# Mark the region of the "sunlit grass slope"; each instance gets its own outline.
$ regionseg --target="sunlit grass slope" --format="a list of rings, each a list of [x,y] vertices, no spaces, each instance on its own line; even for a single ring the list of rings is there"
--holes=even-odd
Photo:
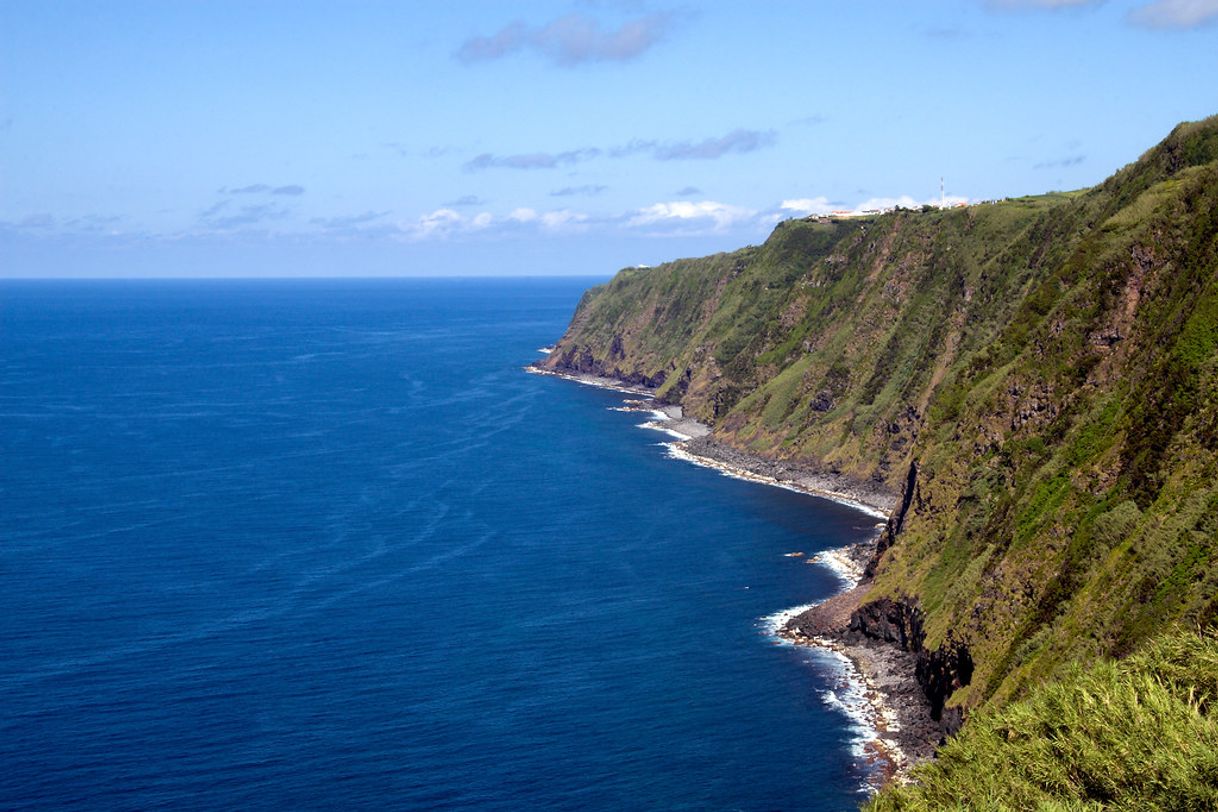
[[[1218,720],[1214,715],[1218,694],[1218,641],[1213,636],[1184,633],[1156,639],[1145,650],[1119,662],[1105,660],[1085,669],[1073,668],[1059,680],[1033,688],[1024,699],[996,711],[979,713],[939,752],[936,760],[914,770],[915,785],[885,790],[865,808],[871,812],[918,812],[936,810],[1159,810],[1175,812],[1218,809]]]

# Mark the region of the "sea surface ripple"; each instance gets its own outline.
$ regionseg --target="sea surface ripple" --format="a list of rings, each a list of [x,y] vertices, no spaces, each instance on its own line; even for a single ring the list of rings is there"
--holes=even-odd
[[[835,705],[842,684],[832,662],[771,640],[764,618],[782,608],[824,598],[839,587],[833,572],[784,554],[837,548],[868,535],[875,519],[840,505],[675,462],[666,456],[663,435],[635,428],[639,416],[614,410],[622,396],[519,371],[561,332],[588,280],[427,281],[0,282],[0,808],[841,809],[857,805],[864,775],[851,750],[857,725]]]

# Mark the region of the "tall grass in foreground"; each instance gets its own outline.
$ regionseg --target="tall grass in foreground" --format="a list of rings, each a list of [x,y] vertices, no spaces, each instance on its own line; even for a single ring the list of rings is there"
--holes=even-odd
[[[914,784],[883,791],[864,808],[870,812],[893,810],[1080,810],[1103,809],[1144,810],[1216,810],[1218,801],[1218,635],[1207,633],[1175,633],[1156,639],[1138,653],[1120,662],[1105,661],[1086,669],[1074,668],[1062,679],[1033,688],[1026,697],[995,712],[983,712],[968,721],[961,733],[940,749],[937,759],[913,771]]]

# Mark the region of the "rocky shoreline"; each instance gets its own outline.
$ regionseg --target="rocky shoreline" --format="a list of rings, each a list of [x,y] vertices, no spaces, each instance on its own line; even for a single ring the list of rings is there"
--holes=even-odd
[[[864,543],[817,554],[844,579],[847,589],[791,618],[775,632],[790,643],[834,651],[852,663],[870,710],[869,723],[877,736],[864,746],[867,760],[880,765],[880,782],[903,780],[911,767],[932,757],[945,732],[943,723],[932,718],[930,702],[916,676],[918,654],[860,624],[858,610],[866,601],[871,586],[863,575],[876,550],[879,532]],[[651,388],[594,375],[558,371],[531,366],[526,370],[638,396],[623,406],[632,411],[650,412],[658,418],[647,427],[668,432],[679,439],[668,446],[674,457],[716,469],[728,475],[787,488],[847,504],[878,518],[886,518],[899,507],[900,498],[885,489],[788,461],[776,461],[732,447],[712,437],[710,427],[684,416],[681,407],[656,402]]]
[[[714,438],[708,430],[705,436],[694,438],[684,443],[684,451],[689,455],[719,463],[727,468],[744,471],[755,477],[810,494],[826,497],[864,510],[877,517],[886,518],[898,504],[899,499],[885,489],[788,461],[778,461],[740,450]]]
[[[873,722],[877,733],[875,749],[889,765],[884,778],[902,780],[913,766],[932,757],[944,734],[941,723],[932,718],[931,707],[923,688],[916,679],[917,654],[903,649],[895,643],[870,637],[851,625],[851,621],[860,606],[865,603],[870,590],[868,584],[860,584],[828,599],[791,619],[778,634],[793,643],[830,649],[843,655],[854,664],[865,686],[865,695],[872,708]]]

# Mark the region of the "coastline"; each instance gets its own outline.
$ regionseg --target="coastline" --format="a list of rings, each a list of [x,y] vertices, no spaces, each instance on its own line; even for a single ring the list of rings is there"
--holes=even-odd
[[[655,390],[644,386],[626,384],[613,378],[552,370],[529,365],[524,368],[527,373],[555,377],[595,387],[637,396],[641,399],[626,402],[625,410],[652,413],[656,420],[642,427],[668,432],[678,439],[669,448],[669,456],[697,465],[714,469],[731,477],[772,485],[838,502],[866,513],[875,518],[886,520],[899,501],[897,497],[878,487],[871,487],[838,475],[820,472],[794,463],[770,460],[762,456],[741,451],[711,437],[711,427],[684,415],[682,406],[656,403]]]
[[[867,758],[884,763],[876,789],[891,781],[904,782],[911,768],[932,758],[944,734],[941,723],[932,719],[930,704],[915,677],[917,655],[889,642],[872,639],[851,628],[851,616],[867,600],[871,585],[861,582],[796,614],[776,631],[777,636],[791,643],[835,652],[849,662],[862,686],[863,696],[869,708],[869,721],[873,733]]]
[[[883,523],[877,523],[876,530],[866,542],[819,552],[807,560],[829,568],[842,581],[842,591],[818,603],[785,609],[762,619],[767,633],[777,642],[810,648],[834,660],[842,682],[825,700],[840,707],[861,732],[854,753],[869,770],[867,785],[873,792],[891,781],[904,782],[911,767],[932,757],[941,737],[940,724],[930,719],[930,705],[914,676],[916,655],[887,642],[873,640],[850,630],[850,616],[865,600],[871,586],[863,580],[864,569],[874,553]],[[599,376],[561,372],[529,365],[526,371],[636,396],[616,409],[649,414],[652,419],[638,426],[665,433],[674,439],[663,444],[669,457],[716,470],[726,476],[766,484],[830,500],[854,508],[877,520],[886,520],[898,504],[898,498],[885,490],[788,462],[776,461],[741,451],[712,438],[710,427],[684,415],[682,406],[656,403],[653,389]]]
[[[828,698],[842,709],[861,731],[854,753],[869,769],[868,786],[874,792],[891,781],[903,782],[912,767],[931,758],[941,737],[940,724],[930,718],[930,705],[915,678],[916,655],[887,642],[873,640],[849,629],[852,612],[865,602],[871,586],[862,579],[875,549],[883,523],[877,523],[874,533],[864,542],[819,552],[807,559],[831,570],[842,581],[842,591],[818,603],[786,609],[764,619],[769,633],[778,641],[810,648],[835,659],[843,682]],[[882,492],[792,465],[741,452],[711,438],[709,427],[699,423],[701,434],[665,444],[670,457],[713,469],[732,477],[788,489],[847,505],[874,518],[886,519],[898,500]],[[650,411],[665,418],[641,426],[672,433],[669,422],[681,421],[687,432],[689,423],[680,406],[657,406],[646,401],[632,401],[623,408],[634,411]]]

